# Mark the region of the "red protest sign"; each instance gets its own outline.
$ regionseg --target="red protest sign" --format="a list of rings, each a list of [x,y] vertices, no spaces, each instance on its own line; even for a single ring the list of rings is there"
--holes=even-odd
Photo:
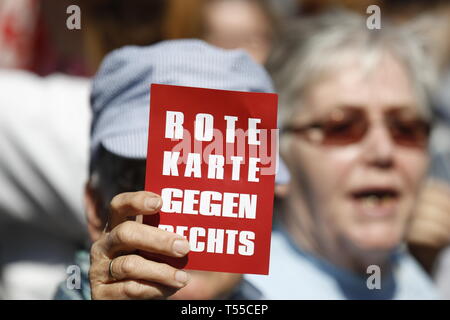
[[[276,150],[277,98],[276,94],[242,92],[152,84],[151,95],[150,117],[145,189],[161,195],[164,204],[158,216],[145,216],[143,222],[184,236],[189,240],[191,251],[184,259],[161,259],[180,268],[226,272],[268,274],[272,220]]]

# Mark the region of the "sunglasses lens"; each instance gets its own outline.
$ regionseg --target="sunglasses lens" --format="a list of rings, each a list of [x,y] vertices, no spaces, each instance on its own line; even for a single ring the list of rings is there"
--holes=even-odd
[[[351,107],[337,109],[326,118],[319,122],[307,127],[295,128],[288,128],[289,131],[303,134],[309,140],[313,142],[331,146],[342,146],[360,142],[366,134],[369,128],[369,121],[364,111],[360,109]],[[426,147],[428,140],[430,129],[429,123],[414,114],[407,113],[401,110],[391,110],[386,115],[386,123],[392,138],[396,144],[409,147],[422,148]]]
[[[362,111],[351,108],[346,108],[344,109],[339,109],[328,118],[323,124],[324,133],[323,144],[328,145],[343,145],[355,143],[361,140],[364,136],[368,127],[367,121]]]
[[[427,122],[417,119],[413,120],[394,119],[390,121],[390,129],[392,137],[397,144],[409,147],[415,147],[422,148],[426,146],[428,140],[430,128]]]

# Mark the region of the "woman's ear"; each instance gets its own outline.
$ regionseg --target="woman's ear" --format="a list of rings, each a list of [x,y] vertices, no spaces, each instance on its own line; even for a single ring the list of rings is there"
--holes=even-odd
[[[101,201],[100,197],[89,181],[85,184],[85,191],[84,195],[86,216],[87,220],[88,230],[92,243],[99,239],[103,231],[104,221],[102,221],[102,211]]]

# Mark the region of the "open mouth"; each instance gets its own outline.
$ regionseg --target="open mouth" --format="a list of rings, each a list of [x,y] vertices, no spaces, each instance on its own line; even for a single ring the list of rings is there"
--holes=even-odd
[[[360,189],[351,193],[351,198],[359,210],[363,213],[370,216],[385,216],[394,213],[396,205],[400,197],[400,192],[393,188],[367,188],[365,189]]]

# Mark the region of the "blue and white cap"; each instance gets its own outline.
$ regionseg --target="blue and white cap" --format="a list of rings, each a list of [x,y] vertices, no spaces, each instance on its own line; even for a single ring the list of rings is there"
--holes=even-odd
[[[244,50],[225,50],[210,45],[200,40],[189,40],[164,41],[154,45],[145,47],[127,46],[112,52],[105,57],[94,79],[91,95],[91,106],[93,114],[93,119],[91,129],[90,162],[95,161],[100,145],[110,152],[122,157],[138,159],[147,157],[147,147],[150,97],[149,92],[149,86],[153,83],[228,90],[256,92],[274,92],[271,80],[265,69],[252,60]],[[288,181],[289,177],[281,162],[276,179],[277,183],[284,183]]]

